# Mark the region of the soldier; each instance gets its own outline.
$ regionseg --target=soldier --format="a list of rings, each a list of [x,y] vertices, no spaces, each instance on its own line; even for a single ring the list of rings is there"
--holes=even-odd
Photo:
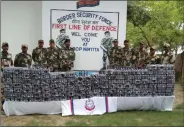
[[[9,46],[7,42],[3,42],[2,46],[1,59],[1,68],[13,66],[12,53],[11,55],[8,51]]]
[[[52,38],[49,42],[50,47],[48,48],[47,49],[47,53],[46,57],[47,61],[47,66],[50,70],[51,72],[55,72],[59,70],[59,50],[55,47],[55,43],[53,39]]]
[[[32,63],[32,59],[31,55],[27,53],[28,47],[26,44],[24,44],[21,46],[22,52],[18,54],[15,56],[14,65],[16,67],[30,67]]]
[[[42,67],[46,67],[47,61],[46,57],[47,51],[47,49],[43,47],[44,43],[44,41],[43,40],[39,40],[38,43],[38,48],[37,46],[34,50],[33,48],[32,57],[32,58],[36,66],[37,65]]]
[[[147,58],[146,59],[146,64],[160,64],[161,60],[159,56],[155,54],[156,47],[154,46],[153,45],[150,49],[150,52]]]
[[[56,47],[59,48],[64,48],[64,46],[65,48],[64,43],[66,39],[70,39],[69,36],[66,35],[66,30],[65,29],[61,29],[60,31],[60,35],[57,37],[56,42]]]
[[[163,47],[164,52],[163,53],[161,56],[161,64],[173,64],[175,61],[175,55],[171,53],[173,52],[170,51],[170,45],[166,43],[165,43]]]
[[[8,51],[9,46],[7,42],[3,42],[2,45],[1,60],[1,64],[0,62],[2,71],[4,67],[8,67],[13,66],[12,53],[11,55]],[[3,104],[5,99],[4,94],[4,86],[2,82],[1,87],[1,95],[0,95],[2,104],[1,107]],[[0,75],[0,83],[2,80],[1,81],[2,75]]]
[[[121,54],[122,49],[119,45],[118,47],[118,41],[116,38],[113,42],[113,46],[114,45],[110,50],[108,54],[109,58],[110,66],[115,67],[116,66],[120,66],[121,65],[122,53]]]
[[[137,52],[136,53],[136,67],[143,67],[145,65],[145,61],[148,55],[147,51],[144,49],[144,43],[142,42],[139,43],[139,48]]]
[[[103,61],[103,68],[106,68],[106,66],[108,62],[108,57],[107,52],[109,52],[109,51],[112,47],[113,40],[114,40],[111,36],[109,31],[107,31],[103,34],[105,34],[105,38],[103,38],[101,42],[101,46],[100,47],[102,48],[103,52],[103,59],[102,57]]]
[[[62,50],[61,48],[60,55],[60,63],[61,71],[71,71],[72,67],[74,67],[75,54],[74,49],[75,48],[71,48],[70,45],[70,39],[66,39],[64,45],[65,43],[65,46]]]
[[[133,66],[135,64],[136,60],[135,51],[129,46],[129,42],[130,41],[126,40],[124,42],[124,48],[122,48],[122,66]]]

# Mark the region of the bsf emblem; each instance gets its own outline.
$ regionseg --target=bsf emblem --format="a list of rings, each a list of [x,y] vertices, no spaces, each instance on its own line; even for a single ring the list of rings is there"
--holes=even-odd
[[[85,105],[85,109],[89,111],[91,111],[95,109],[95,105],[93,100],[92,99],[88,99],[87,101],[86,99]]]

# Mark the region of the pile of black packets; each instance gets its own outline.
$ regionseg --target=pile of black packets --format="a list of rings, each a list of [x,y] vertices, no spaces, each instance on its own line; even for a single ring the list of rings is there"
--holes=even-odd
[[[3,73],[3,77],[4,91],[5,99],[9,101],[56,101],[70,99],[78,99],[87,98],[95,96],[108,96],[127,97],[150,96],[171,96],[173,95],[175,80],[175,75],[173,65],[150,65],[143,69],[138,69],[127,67],[120,68],[122,67],[113,68],[101,71],[97,74],[94,74],[86,77],[84,72],[82,76],[76,76],[75,72],[54,72],[50,73],[49,70],[42,68],[5,68]]]

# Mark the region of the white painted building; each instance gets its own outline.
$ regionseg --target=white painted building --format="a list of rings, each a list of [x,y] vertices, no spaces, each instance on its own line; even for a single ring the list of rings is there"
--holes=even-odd
[[[76,6],[76,2],[78,1],[2,1],[1,4],[1,42],[8,42],[10,46],[9,47],[9,51],[13,54],[13,58],[17,53],[21,52],[21,44],[28,44],[29,48],[28,52],[31,53],[33,49],[37,46],[37,41],[42,38],[45,42],[45,46],[48,46],[50,37],[50,9],[58,9],[77,10],[92,11],[115,12],[119,12],[119,33],[118,31],[119,38],[118,38],[120,43],[123,43],[123,41],[126,37],[126,29],[127,1],[100,1],[100,5],[95,7],[84,7],[77,9]],[[81,58],[83,63],[85,59],[86,64],[90,64],[90,60],[88,61],[87,62],[85,58]],[[99,66],[94,68],[83,68],[86,69],[97,69],[101,68],[102,65]],[[100,62],[98,61],[93,61],[98,63]],[[81,63],[77,63],[75,64],[79,64]]]

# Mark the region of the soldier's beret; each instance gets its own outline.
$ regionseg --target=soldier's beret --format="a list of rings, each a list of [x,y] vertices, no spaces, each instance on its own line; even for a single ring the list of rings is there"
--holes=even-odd
[[[113,42],[118,42],[118,40],[116,39],[114,39]]]
[[[170,44],[166,43],[164,43],[163,47],[169,48],[170,46]]]
[[[8,46],[10,45],[6,42],[4,42],[3,41],[2,46]]]
[[[129,42],[129,40],[124,40],[124,42]]]
[[[45,41],[41,40],[38,40],[38,43],[43,43]]]
[[[70,39],[66,39],[64,43],[69,42],[70,42]]]
[[[52,39],[50,39],[49,43],[54,43],[56,42]]]
[[[28,45],[26,44],[22,44],[21,47],[23,48],[24,47],[28,48]]]

